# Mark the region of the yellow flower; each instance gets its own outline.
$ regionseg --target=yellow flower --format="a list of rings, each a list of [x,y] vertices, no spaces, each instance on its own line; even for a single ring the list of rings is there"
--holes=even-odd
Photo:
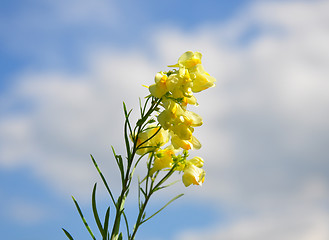
[[[175,153],[175,151],[172,146],[170,146],[162,150],[159,150],[155,155],[153,166],[150,171],[150,176],[151,176],[157,171],[167,168],[171,168],[173,165],[172,166],[173,161],[172,157]]]
[[[174,147],[176,149],[181,148],[185,150],[195,149],[199,149],[201,148],[201,144],[198,140],[197,138],[192,135],[190,139],[188,140],[183,140],[173,133],[171,133],[171,143]]]
[[[195,105],[197,106],[198,105],[197,100],[194,96],[190,96],[192,97],[183,97],[182,102],[182,106],[185,107],[188,105],[186,104]]]
[[[137,146],[138,148],[136,152],[137,154],[141,155],[153,150],[154,151],[159,147],[164,145],[165,144],[169,141],[169,136],[168,131],[167,131],[162,128],[159,130],[160,127],[150,126],[148,129],[138,135],[137,142]]]
[[[163,101],[163,105],[165,109],[158,115],[157,119],[161,126],[166,130],[170,128],[175,120],[177,118],[183,114],[184,113],[184,109],[177,103],[170,99],[165,99],[167,100]]]
[[[202,64],[201,63],[202,54],[198,52],[186,51],[178,60],[178,64],[172,65],[168,67],[180,67],[191,68],[198,64]]]
[[[179,86],[183,84],[183,80],[179,75],[177,72],[176,73],[172,73],[168,78],[167,83],[167,87],[170,92],[174,92],[175,90],[175,89],[179,88]]]
[[[191,184],[198,185],[202,185],[202,184],[204,181],[205,176],[205,172],[203,169],[196,166],[192,164],[188,164],[185,168],[184,171],[184,175],[183,173],[182,180],[183,182],[186,187],[190,186]]]
[[[203,122],[202,123],[202,118],[197,114],[193,112],[184,110],[180,112],[180,116],[176,113],[173,118],[173,115],[169,113],[169,110],[164,110],[158,117],[159,122],[165,129],[169,129],[171,131],[176,135],[182,140],[190,140],[194,131],[194,127],[201,126]]]
[[[193,131],[193,129],[186,125],[182,123],[177,124],[174,125],[169,129],[181,139],[183,140],[187,140],[191,139]]]
[[[182,114],[183,122],[185,125],[194,127],[201,126],[203,124],[202,117],[195,113],[191,111],[185,111],[183,115]]]
[[[191,72],[190,70],[190,75],[193,82],[192,89],[193,92],[199,92],[211,87],[215,86],[216,79],[208,74],[204,69],[202,65],[197,65]]]
[[[188,70],[184,68],[183,70],[182,68],[177,71],[171,74],[166,82],[166,85],[169,92],[171,92],[172,96],[175,98],[188,97],[192,97],[193,93],[191,89],[192,85],[192,81],[189,74]]]
[[[149,90],[152,95],[158,98],[160,98],[165,94],[168,92],[167,85],[167,80],[168,78],[166,74],[162,72],[160,72],[156,74],[155,79],[155,84],[149,86]]]

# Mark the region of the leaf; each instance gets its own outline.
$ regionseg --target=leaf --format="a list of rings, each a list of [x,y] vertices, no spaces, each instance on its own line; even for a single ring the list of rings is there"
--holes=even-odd
[[[107,238],[108,232],[109,220],[110,212],[110,208],[109,206],[106,212],[104,221],[103,234],[103,240],[106,240]]]
[[[105,178],[99,168],[95,160],[92,155],[90,155],[95,167],[100,175],[103,182],[110,196],[113,203],[115,204],[115,200],[111,191],[107,183]]]
[[[128,116],[127,109],[125,103],[126,102],[123,102],[123,106],[124,112],[126,119]]]
[[[178,195],[172,199],[165,205],[160,209],[149,217],[141,222],[141,224],[142,224],[149,220],[160,212],[164,209],[171,203],[177,199],[183,196],[185,194],[182,194]]]
[[[102,225],[102,224],[99,217],[96,205],[96,189],[97,183],[95,183],[92,194],[92,208],[95,220],[101,234],[103,235],[103,230],[104,232]]]
[[[141,100],[141,98],[139,98],[139,104],[141,117],[143,114],[143,110]]]
[[[124,138],[127,152],[127,156],[129,160],[131,155],[129,140],[128,133],[128,126],[130,130],[130,134],[131,136],[132,132],[129,121],[129,116],[132,110],[131,109],[129,113],[128,114],[125,106],[125,103],[124,105],[124,109],[126,120],[125,118],[124,131]]]
[[[66,231],[63,227],[62,229],[66,235],[70,240],[75,240],[73,238],[68,231]]]
[[[162,189],[166,188],[178,182],[180,182],[180,180],[176,180],[178,181],[175,181],[167,185],[155,188],[153,191],[154,192],[155,192]]]
[[[124,217],[126,228],[128,237],[129,235],[130,237],[129,228],[128,220],[125,213],[123,211],[122,213]]]
[[[73,196],[72,197],[72,198],[75,204],[81,218],[86,228],[90,234],[93,239],[96,240],[96,239],[91,230],[85,219],[79,206],[77,202]]]
[[[121,155],[118,155],[116,154],[114,149],[113,146],[111,146],[112,150],[113,153],[118,166],[120,171],[122,183],[123,186],[124,176],[124,168],[123,161]]]

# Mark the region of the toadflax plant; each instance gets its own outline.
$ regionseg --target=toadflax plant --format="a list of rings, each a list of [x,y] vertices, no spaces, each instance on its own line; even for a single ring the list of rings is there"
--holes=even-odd
[[[205,172],[202,168],[204,162],[201,157],[189,158],[189,150],[201,149],[201,144],[194,135],[194,128],[202,125],[202,117],[188,109],[189,105],[197,106],[198,104],[194,94],[214,86],[215,79],[206,72],[201,63],[201,53],[188,51],[179,58],[177,64],[168,66],[174,69],[164,72],[158,72],[155,76],[155,83],[148,87],[150,94],[146,96],[144,104],[140,103],[140,117],[133,126],[129,118],[132,110],[128,111],[124,103],[123,105],[125,118],[124,127],[124,138],[126,150],[126,157],[117,154],[112,146],[113,153],[121,175],[121,191],[117,199],[113,194],[104,176],[92,155],[91,158],[107,190],[113,205],[115,215],[110,217],[110,205],[107,209],[104,221],[100,220],[96,204],[96,183],[92,192],[92,209],[101,240],[119,240],[124,238],[120,227],[124,226],[128,240],[133,240],[140,226],[161,211],[172,202],[184,194],[177,195],[163,207],[150,216],[146,215],[146,207],[154,193],[172,185],[166,182],[175,172],[182,174],[182,182],[187,187],[191,185],[202,185],[205,178]],[[146,175],[142,180],[138,179],[138,205],[139,211],[134,226],[130,227],[124,205],[129,193],[134,171],[142,159],[146,164]],[[97,239],[87,223],[76,200],[72,197],[81,218],[92,239]],[[73,239],[69,232],[63,229],[64,232],[69,239]]]

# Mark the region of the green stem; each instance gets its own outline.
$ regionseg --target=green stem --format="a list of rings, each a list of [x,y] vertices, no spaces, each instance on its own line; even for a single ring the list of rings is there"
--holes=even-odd
[[[145,189],[149,189],[148,188],[149,183],[150,185],[150,190],[148,194],[146,190],[147,195],[145,196],[145,200],[140,209],[133,232],[130,239],[128,240],[134,240],[136,234],[138,229],[145,221],[142,220],[145,210],[150,198],[155,191],[174,173],[175,166],[171,169],[170,169],[168,173],[154,186],[154,180],[151,180],[151,183],[148,182],[147,179],[152,177],[147,177]]]
[[[137,145],[137,137],[138,135],[142,130],[144,124],[151,115],[156,109],[162,100],[160,99],[157,100],[152,102],[152,104],[149,109],[145,115],[141,116],[141,119],[139,119],[136,125],[137,129],[137,133],[134,140],[133,144],[133,148],[131,154],[128,154],[127,159],[128,164],[127,165],[126,174],[122,182],[122,190],[120,195],[116,203],[116,214],[111,235],[111,240],[117,240],[119,235],[121,216],[123,214],[125,201],[128,194],[128,191],[130,186],[132,175],[134,169],[131,169],[133,162],[134,157],[135,157],[138,146]],[[144,213],[145,209],[146,204],[142,206],[144,207],[143,211]],[[130,152],[127,148],[127,152],[129,153]],[[125,133],[127,130],[127,128],[125,128]],[[130,131],[131,131],[130,125],[129,127]],[[146,101],[145,106],[147,103]],[[134,235],[136,234],[135,232]]]
[[[136,234],[138,229],[142,223],[142,217],[145,211],[146,207],[147,204],[150,198],[153,193],[151,190],[150,194],[145,197],[145,202],[143,204],[136,221],[136,224],[133,231],[131,238],[128,240],[134,240]]]

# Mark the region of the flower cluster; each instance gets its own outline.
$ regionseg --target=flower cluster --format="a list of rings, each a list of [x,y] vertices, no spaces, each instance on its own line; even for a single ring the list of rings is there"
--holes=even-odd
[[[167,72],[160,72],[155,75],[155,83],[148,87],[152,96],[161,100],[160,106],[157,117],[158,125],[151,125],[143,132],[139,134],[137,140],[140,145],[137,153],[140,154],[150,153],[153,157],[153,165],[149,173],[151,176],[158,171],[166,169],[172,169],[183,172],[182,180],[185,186],[193,184],[200,185],[204,182],[205,171],[201,168],[203,165],[203,158],[197,157],[188,160],[188,150],[201,148],[201,144],[193,134],[194,128],[202,125],[202,117],[191,111],[187,110],[188,105],[193,105],[197,106],[197,100],[193,94],[214,86],[215,79],[206,72],[201,63],[201,53],[188,51],[179,58],[177,64],[168,67],[176,68]],[[168,143],[170,144],[164,148],[160,148]]]

